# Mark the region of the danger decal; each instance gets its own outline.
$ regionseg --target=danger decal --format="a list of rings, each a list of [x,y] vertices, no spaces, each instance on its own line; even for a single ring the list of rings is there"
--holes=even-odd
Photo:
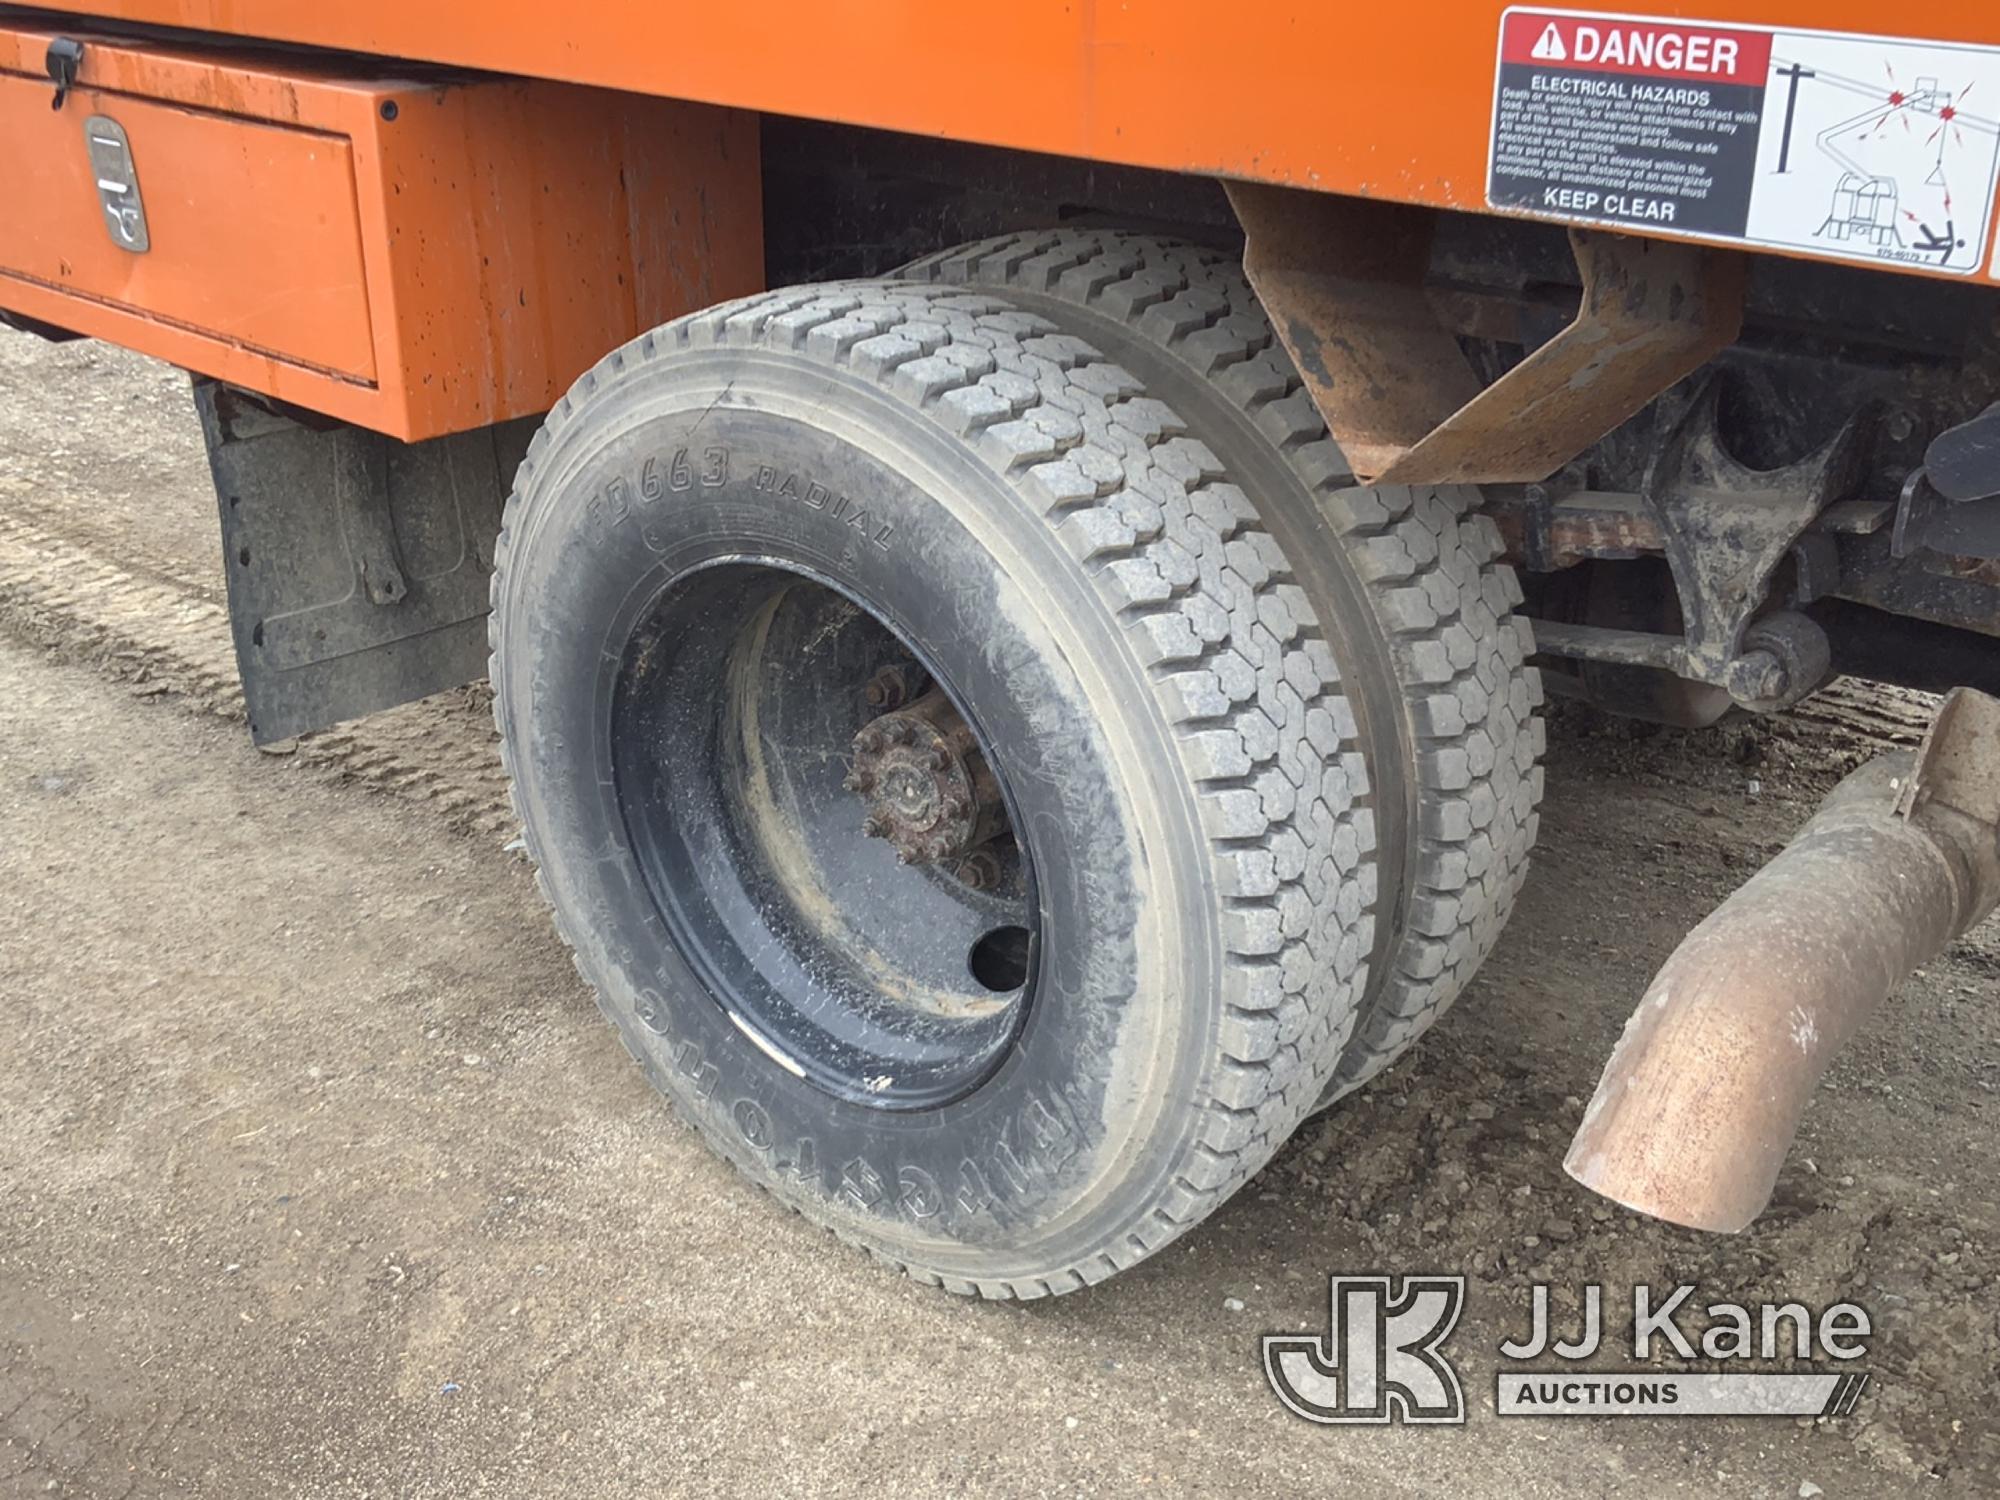
[[[1735,30],[1701,29],[1655,23],[1621,22],[1573,16],[1512,12],[1503,23],[1503,63],[1560,63],[1574,69],[1616,72],[1664,78],[1761,84],[1769,49],[1768,34]]]
[[[1490,204],[1554,217],[1803,249],[1852,259],[1900,261],[1968,274],[1983,265],[2000,165],[2000,49],[1539,10],[1510,10],[1502,17],[1488,184]]]

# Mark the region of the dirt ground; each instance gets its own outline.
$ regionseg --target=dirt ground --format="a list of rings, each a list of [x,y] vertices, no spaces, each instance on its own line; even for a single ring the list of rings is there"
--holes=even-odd
[[[1841,771],[1922,727],[1920,697],[1845,683],[1778,723],[1647,735],[1576,710],[1554,715],[1541,849],[1522,907],[1482,980],[1407,1062],[1301,1133],[1242,1195],[1170,1252],[1093,1292],[1029,1307],[967,1304],[898,1280],[773,1205],[711,1157],[642,1081],[572,973],[516,855],[482,690],[469,689],[261,754],[249,746],[233,681],[205,463],[182,376],[110,349],[0,335],[0,1380],[0,1496],[609,1496],[629,1494],[1313,1494],[1514,1496],[1991,1494],[2000,1488],[2000,1433],[1989,1390],[2000,1361],[2000,1058],[1989,1009],[2000,980],[2000,923],[1990,924],[1908,983],[1834,1067],[1764,1221],[1733,1240],[1667,1229],[1597,1203],[1562,1176],[1558,1160],[1628,1007],[1683,932],[1777,848]],[[1877,1320],[1861,1407],[1841,1421],[1499,1420],[1491,1411],[1498,1342],[1523,1330],[1530,1281],[1570,1288],[1692,1281],[1717,1298],[1862,1302]],[[1258,1334],[1324,1328],[1327,1273],[1465,1271],[1471,1304],[1451,1343],[1473,1406],[1464,1429],[1314,1428],[1282,1412],[1258,1371]]]

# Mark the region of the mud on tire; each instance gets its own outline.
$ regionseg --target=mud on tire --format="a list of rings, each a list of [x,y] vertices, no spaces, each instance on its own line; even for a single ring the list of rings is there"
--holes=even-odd
[[[772,292],[663,327],[601,361],[556,408],[521,469],[497,552],[491,624],[496,717],[529,851],[579,969],[649,1076],[728,1159],[794,1207],[922,1280],[986,1296],[1040,1297],[1096,1282],[1164,1246],[1243,1184],[1313,1108],[1353,1023],[1374,928],[1373,814],[1340,670],[1285,553],[1214,452],[1130,372],[1089,343],[994,295],[946,287],[861,283]],[[777,891],[779,947],[819,920],[862,923],[902,877],[938,885],[937,869],[898,869],[881,842],[835,869],[802,857],[718,876],[748,836],[714,809],[753,781],[798,819],[742,815],[760,827],[840,830],[808,785],[868,713],[859,696],[824,691],[864,635],[873,651],[907,650],[943,687],[1008,785],[1006,813],[1032,881],[1033,953],[1010,1034],[927,1094],[907,1093],[896,1071],[842,1073],[868,1046],[930,1056],[956,1023],[901,1012],[878,955],[769,989],[715,933]],[[803,683],[814,708],[796,722],[839,721],[794,781],[758,766],[782,748],[757,713],[794,713],[773,683]],[[823,630],[786,624],[810,596]],[[859,1019],[839,1036],[828,1019],[851,1000]]]
[[[1386,1067],[1457,998],[1490,952],[1513,906],[1537,831],[1544,745],[1539,674],[1523,663],[1533,648],[1528,623],[1511,612],[1522,596],[1490,519],[1473,511],[1478,493],[1468,487],[1358,487],[1232,254],[1152,236],[1109,230],[1060,230],[998,237],[926,257],[898,273],[912,279],[995,289],[1102,347],[1176,407],[1234,475],[1295,564],[1342,668],[1369,758],[1383,892],[1369,990],[1326,1097],[1328,1103]]]

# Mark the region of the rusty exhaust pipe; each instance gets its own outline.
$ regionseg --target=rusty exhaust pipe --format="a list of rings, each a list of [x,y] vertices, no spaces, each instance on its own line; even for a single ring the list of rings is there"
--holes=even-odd
[[[1962,688],[1947,697],[1917,753],[1885,754],[1846,777],[1789,846],[1699,925],[1661,968],[1625,1027],[1565,1159],[1565,1170],[1581,1184],[1629,1208],[1688,1227],[1729,1233],[1744,1230],[1766,1206],[1804,1109],[1834,1053],[1901,981],[1993,910],[2000,897],[2000,700]]]

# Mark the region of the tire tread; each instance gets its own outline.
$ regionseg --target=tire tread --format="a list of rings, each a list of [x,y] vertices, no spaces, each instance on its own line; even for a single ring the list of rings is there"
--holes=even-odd
[[[1359,487],[1232,254],[1154,236],[1108,229],[1062,229],[996,237],[920,259],[897,274],[913,279],[1001,291],[1019,287],[1117,318],[1210,381],[1275,446],[1329,521],[1362,578],[1400,689],[1414,752],[1418,805],[1403,890],[1383,902],[1383,921],[1400,894],[1404,920],[1384,938],[1384,954],[1323,1103],[1352,1090],[1386,1067],[1453,1003],[1497,942],[1523,883],[1538,830],[1545,746],[1540,675],[1525,663],[1533,648],[1528,623],[1511,612],[1522,596],[1491,519],[1477,511],[1476,489]]]

